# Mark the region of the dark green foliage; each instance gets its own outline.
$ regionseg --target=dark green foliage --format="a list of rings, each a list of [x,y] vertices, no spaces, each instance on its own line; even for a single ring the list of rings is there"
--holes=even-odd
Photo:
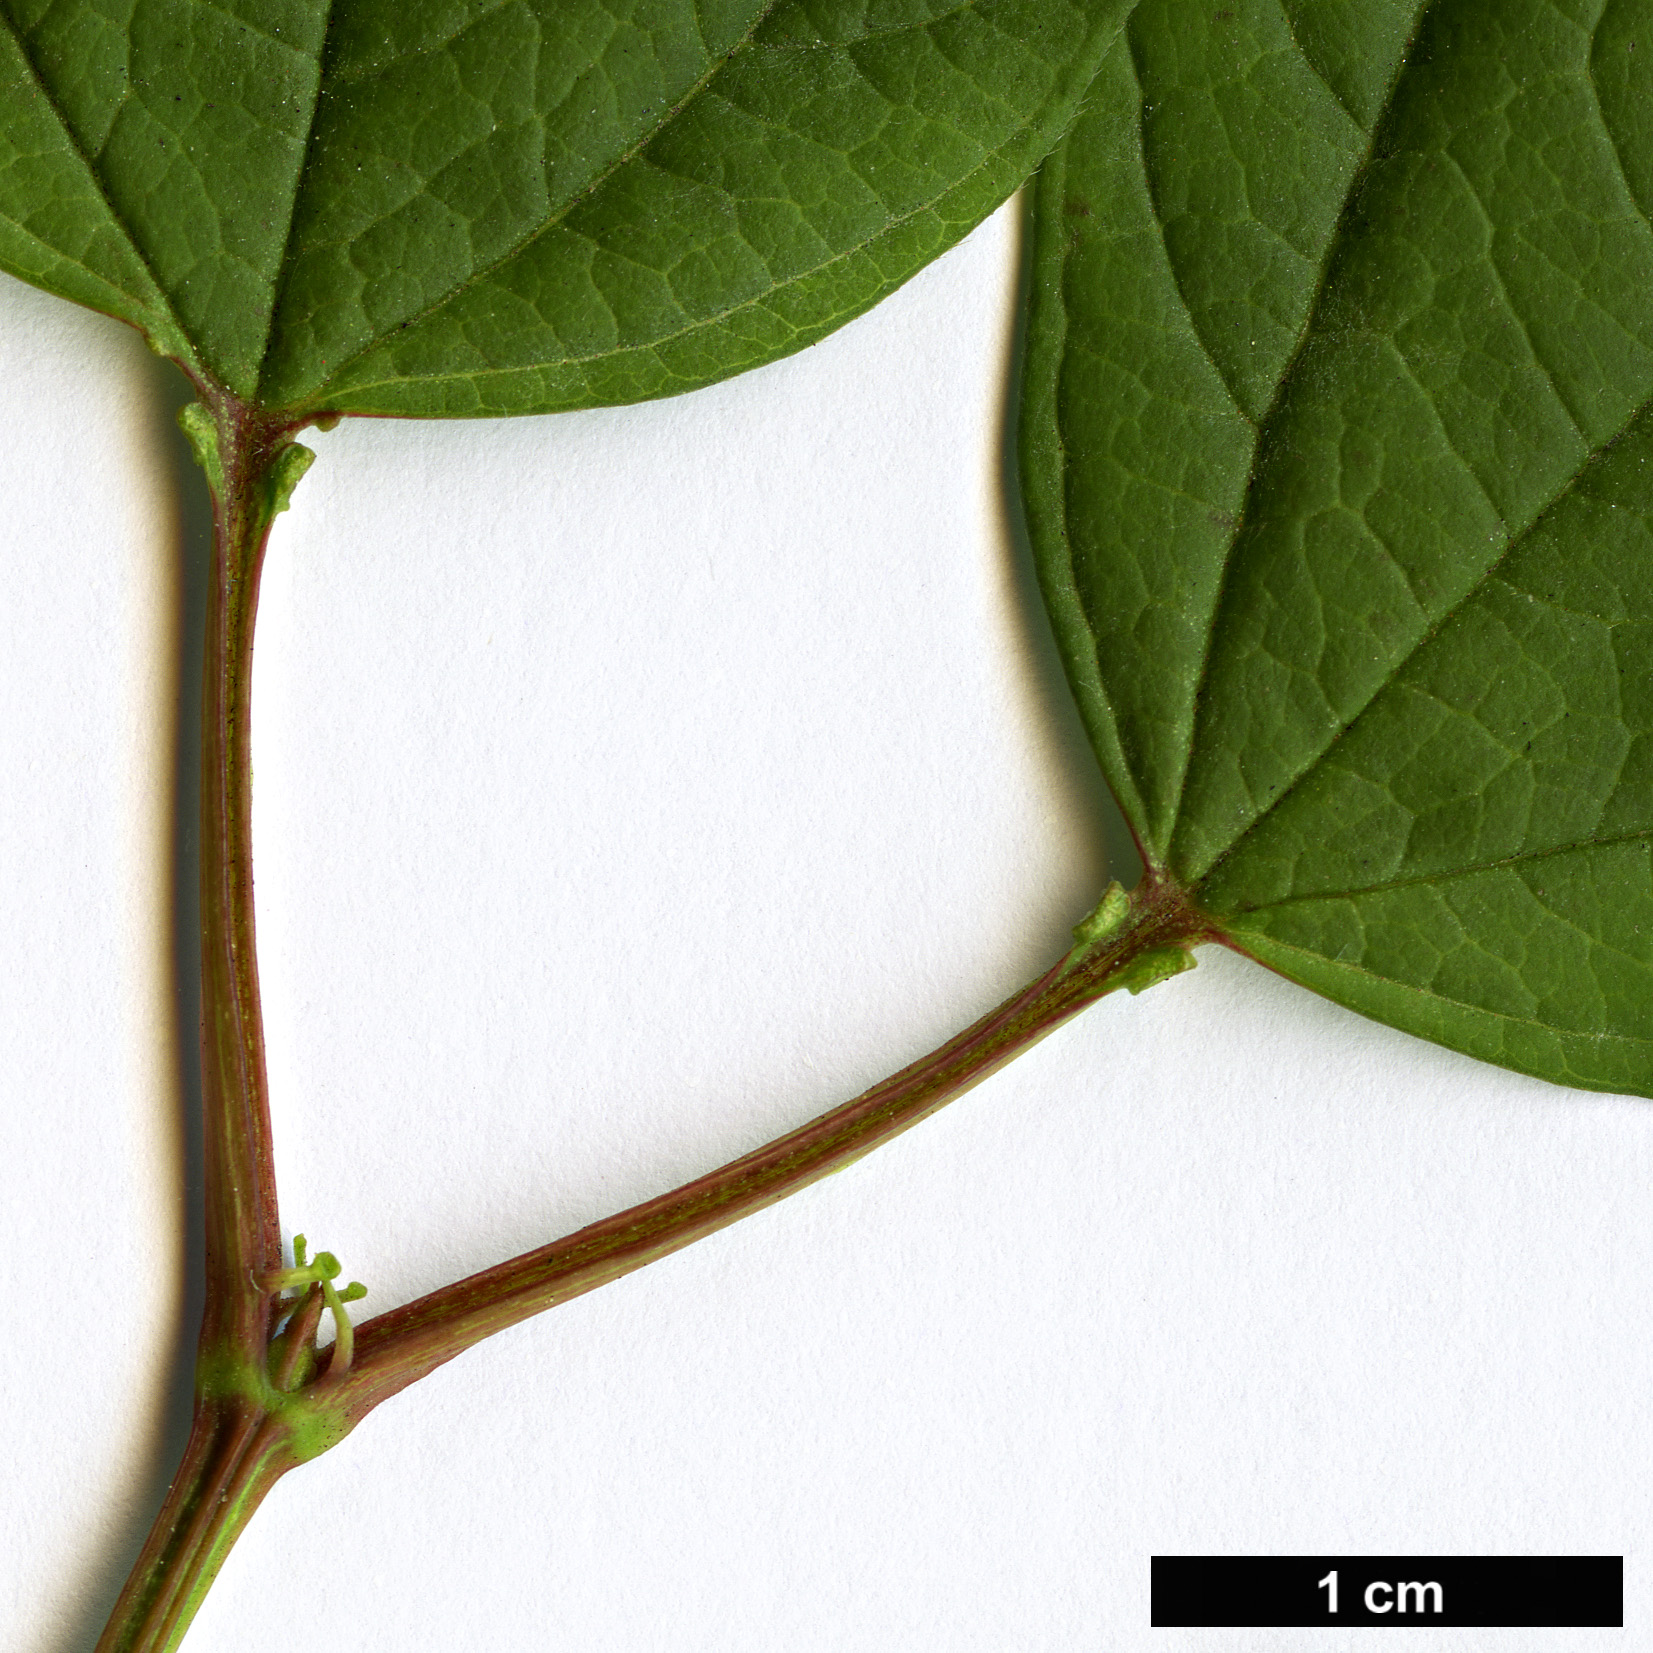
[[[1064,128],[1126,9],[1125,0],[699,0],[180,0],[0,0],[0,269],[132,322],[197,374],[268,408],[432,415],[528,413],[635,400],[702,385],[796,350],[866,309],[967,232],[1020,183]]]
[[[1023,479],[1045,592],[1094,747],[1147,852],[1243,950],[1352,1007],[1480,1057],[1574,1085],[1653,1093],[1653,283],[1653,237],[1644,208],[1653,179],[1653,8],[1646,1],[1442,0],[1423,6],[1329,0],[1236,0],[1220,8],[1147,0],[1106,62],[1086,117],[1040,178]]]

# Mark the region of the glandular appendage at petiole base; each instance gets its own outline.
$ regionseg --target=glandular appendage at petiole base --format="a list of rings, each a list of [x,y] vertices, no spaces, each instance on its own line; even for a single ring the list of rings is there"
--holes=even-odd
[[[1131,897],[1118,881],[1112,881],[1098,904],[1073,930],[1074,942],[1080,947],[1092,947],[1112,937],[1123,929],[1132,909]]]
[[[353,1330],[345,1305],[366,1296],[366,1288],[361,1282],[352,1281],[341,1291],[333,1284],[340,1272],[340,1264],[332,1252],[320,1251],[309,1261],[305,1235],[294,1236],[294,1267],[267,1275],[259,1283],[272,1292],[298,1291],[298,1296],[277,1301],[275,1325],[286,1319],[290,1322],[284,1337],[308,1345],[313,1336],[315,1315],[305,1315],[305,1309],[319,1289],[320,1305],[332,1313],[336,1330],[334,1352],[328,1368],[330,1376],[341,1376],[349,1370],[353,1357]],[[277,1355],[276,1364],[285,1366],[293,1363]]]

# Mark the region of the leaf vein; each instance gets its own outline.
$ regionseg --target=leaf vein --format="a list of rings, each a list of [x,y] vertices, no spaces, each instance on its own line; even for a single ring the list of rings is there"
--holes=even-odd
[[[1456,601],[1443,611],[1406,653],[1398,657],[1357,713],[1344,722],[1319,753],[1281,789],[1216,858],[1203,876],[1209,877],[1231,857],[1257,827],[1326,762],[1340,740],[1360,723],[1411,662],[1437,638],[1450,621],[1488,585],[1512,556],[1575,489],[1599,451],[1587,453],[1580,465],[1526,527],[1513,534],[1501,553]],[[1652,395],[1630,413],[1619,432],[1603,448],[1619,438],[1653,407]]]
[[[488,7],[465,16],[447,32],[425,44],[402,51],[376,62],[370,60],[352,71],[338,73],[331,81],[331,87],[351,86],[383,77],[391,71],[429,57],[445,53],[461,37],[481,27],[512,6],[516,0],[496,0]]]
[[[1600,125],[1627,197],[1645,225],[1653,231],[1653,217],[1632,184],[1617,135],[1605,112],[1596,76],[1595,61],[1598,38],[1610,7],[1604,4],[1591,31],[1585,65],[1585,77]]]
[[[310,61],[309,54],[302,49],[283,39],[279,35],[248,21],[241,13],[221,5],[214,0],[195,0],[196,4],[222,18],[229,26],[243,30],[282,50],[289,55],[297,57],[304,61]]]
[[[1433,417],[1436,429],[1443,443],[1463,472],[1472,482],[1492,517],[1502,526],[1503,517],[1482,476],[1454,441],[1453,435],[1432,394],[1417,376],[1416,370],[1404,351],[1389,337],[1378,341],[1390,354],[1407,380],[1416,390]],[[1546,505],[1535,514],[1534,521],[1544,513]],[[1585,442],[1586,455],[1591,450]]]
[[[871,234],[821,261],[719,310],[689,321],[686,325],[639,344],[593,351],[587,355],[566,357],[559,361],[495,367],[469,368],[452,372],[420,374],[421,383],[471,382],[527,374],[634,353],[658,353],[663,346],[762,305],[768,297],[857,256],[885,236],[932,211],[942,198],[966,186],[1023,136],[1020,132],[1012,134],[1002,146],[985,152],[975,167],[952,180],[938,195],[921,202],[904,213],[891,215]],[[342,364],[325,383],[304,400],[309,407],[324,408],[323,394],[349,363],[366,355],[374,346],[370,345]],[[351,392],[404,382],[400,375],[385,379],[359,380],[349,386]],[[431,307],[432,311],[451,300],[452,294]]]
[[[154,302],[185,343],[193,349],[195,342],[184,328],[149,259],[114,206],[97,165],[81,144],[58,101],[46,83],[22,35],[4,6],[0,6],[0,22],[10,35],[40,97],[52,114],[61,130],[66,144],[83,167],[111,221],[121,233],[126,245],[148,278],[154,293]]]
[[[1601,838],[1587,838],[1538,850],[1523,851],[1479,864],[1379,881],[1373,883],[1237,906],[1222,916],[1228,917],[1279,910],[1319,902],[1351,900],[1357,897],[1426,885],[1439,885],[1451,880],[1509,868],[1528,862],[1590,849],[1605,849],[1633,843],[1653,841],[1653,828]]]
[[[1508,311],[1520,329],[1531,357],[1585,449],[1589,450],[1592,444],[1579,416],[1562,389],[1550,364],[1540,352],[1528,319],[1515,303],[1507,285],[1497,251],[1498,240],[1497,227],[1486,205],[1464,167],[1447,147],[1441,153],[1462,181],[1487,230],[1487,266]]]
[[[1301,58],[1304,65],[1314,77],[1327,91],[1342,111],[1359,130],[1362,125],[1359,115],[1349,104],[1318,63],[1312,58],[1299,39],[1295,20],[1283,0],[1279,0],[1278,8],[1293,46]]]
[[[1420,0],[1407,35],[1407,48],[1401,55],[1367,137],[1365,148],[1350,178],[1334,232],[1328,240],[1302,326],[1269,405],[1258,424],[1251,465],[1234,532],[1220,570],[1196,680],[1194,704],[1197,709],[1205,695],[1231,581],[1235,551],[1246,524],[1269,431],[1279,417],[1319,315],[1344,236],[1350,204],[1357,198],[1369,171],[1379,135],[1407,71],[1411,48],[1435,0]],[[1181,770],[1176,783],[1177,807],[1169,830],[1173,841],[1182,811],[1195,736],[1193,730],[1181,755]]]
[[[1141,158],[1143,183],[1170,277],[1191,336],[1214,373],[1235,410],[1255,431],[1258,427],[1243,405],[1236,387],[1213,352],[1195,316],[1178,263],[1166,238],[1166,219],[1161,210],[1151,159],[1147,128],[1148,105],[1143,85],[1142,58],[1136,31],[1128,24],[1126,30],[1132,74],[1138,93],[1138,152]]]
[[[1495,1020],[1522,1026],[1537,1026],[1564,1038],[1625,1045],[1639,1049],[1653,1049],[1653,1040],[1641,1036],[1602,1030],[1587,1031],[1565,1028],[1536,1018],[1498,1010],[1444,993],[1432,985],[1427,986],[1383,975],[1363,965],[1346,960],[1328,959],[1323,954],[1269,937],[1269,946],[1381,983]],[[1235,941],[1236,950],[1245,951],[1243,942]]]
[[[398,326],[397,331],[418,326],[470,289],[486,281],[560,224],[584,201],[667,130],[704,91],[722,70],[750,43],[754,34],[781,1],[767,0],[744,34],[720,57],[713,60],[675,106],[662,119],[573,196],[559,210],[534,227],[488,265],[470,275]],[[366,357],[390,334],[388,330],[377,335],[332,368],[327,378],[303,399],[310,405],[324,405],[325,392],[350,366]],[[433,382],[475,376],[470,374],[420,375]],[[496,373],[526,371],[518,368],[481,371]],[[732,306],[725,314],[744,308],[744,304]],[[360,388],[385,381],[366,381]],[[679,332],[691,331],[698,322]]]
[[[752,48],[755,52],[780,53],[846,49],[868,42],[928,30],[961,14],[978,8],[980,0],[960,0],[956,4],[918,23],[896,24],[881,28],[865,30],[841,41],[781,40],[753,42]]]

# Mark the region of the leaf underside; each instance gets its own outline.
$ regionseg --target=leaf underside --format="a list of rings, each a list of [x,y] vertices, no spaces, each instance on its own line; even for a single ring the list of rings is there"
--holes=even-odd
[[[1043,590],[1092,745],[1154,869],[1181,884],[1233,945],[1364,1014],[1485,1059],[1570,1085],[1653,1095],[1653,3],[1645,0],[1231,0],[1223,7],[1145,0],[1106,61],[1081,123],[1040,174],[1022,431],[1023,485]]]
[[[1062,132],[1127,8],[1125,0],[331,0],[0,0],[0,269],[138,325],[161,351],[245,401],[301,414],[504,415],[626,402],[692,388],[790,353],[866,309],[964,234],[1011,193]]]

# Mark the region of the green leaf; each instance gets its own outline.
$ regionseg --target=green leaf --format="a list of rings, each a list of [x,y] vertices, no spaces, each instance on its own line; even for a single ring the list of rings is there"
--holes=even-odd
[[[306,416],[326,412],[464,415],[538,412],[636,400],[702,385],[794,351],[862,312],[963,235],[1014,190],[1064,129],[1126,9],[1126,0],[480,0],[139,0],[0,0],[0,269],[138,325],[159,350],[244,400]]]
[[[1086,116],[1040,175],[1022,441],[1024,489],[1042,585],[1092,744],[1157,876],[1178,882],[1230,943],[1356,1010],[1483,1058],[1574,1085],[1653,1094],[1653,237],[1653,6],[1646,0],[1436,0],[1431,4],[1240,0],[1220,10],[1147,0],[1106,62]]]

